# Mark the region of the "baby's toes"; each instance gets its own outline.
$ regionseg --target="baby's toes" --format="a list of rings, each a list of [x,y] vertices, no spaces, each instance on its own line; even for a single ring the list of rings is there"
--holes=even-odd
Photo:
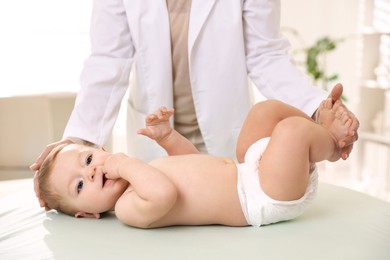
[[[324,109],[325,105],[325,101],[322,101],[319,106],[318,111],[320,111]]]
[[[343,103],[339,100],[337,100],[332,104],[333,106],[332,107],[334,111],[338,110],[338,109],[343,107],[342,104]]]
[[[342,107],[339,107],[333,111],[335,111],[335,118],[339,119],[340,120],[341,120],[345,111],[344,110]]]
[[[353,129],[351,132],[350,128],[352,125],[352,121],[353,123],[352,119],[349,118],[347,121],[346,125],[347,129],[347,136],[354,136],[355,131],[354,133]]]
[[[352,123],[352,119],[349,117],[347,113],[345,114],[347,115],[343,116],[344,127],[345,126],[348,130],[350,126],[351,128]]]
[[[324,107],[324,108],[328,109],[332,109],[333,105],[333,102],[331,98],[327,98],[324,102],[325,102]]]

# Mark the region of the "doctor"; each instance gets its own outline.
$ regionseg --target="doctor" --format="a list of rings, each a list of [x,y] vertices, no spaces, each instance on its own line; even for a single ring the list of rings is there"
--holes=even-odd
[[[129,87],[128,111],[127,112],[128,154],[148,161],[163,154],[163,150],[147,138],[136,134],[137,130],[144,126],[144,117],[161,106],[175,107],[174,127],[182,134],[189,139],[202,151],[217,155],[235,158],[235,146],[240,127],[252,104],[248,80],[248,76],[266,98],[281,100],[300,109],[310,116],[314,114],[320,103],[328,94],[318,88],[311,86],[306,77],[292,63],[288,54],[289,44],[279,33],[280,11],[280,1],[275,0],[94,0],[90,34],[92,51],[84,66],[81,76],[81,88],[62,140],[47,146],[31,169],[36,170],[51,149],[60,143],[83,140],[103,147],[110,137],[121,103]],[[357,133],[343,152],[348,154],[357,138]],[[354,120],[352,127],[355,133],[359,124],[357,119],[349,112]]]

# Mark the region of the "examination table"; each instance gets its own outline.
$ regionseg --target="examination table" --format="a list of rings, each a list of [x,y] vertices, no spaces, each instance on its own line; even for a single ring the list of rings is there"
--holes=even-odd
[[[33,191],[32,178],[10,181],[0,181],[0,202],[0,260],[37,259],[134,259],[138,260],[147,259],[201,259],[238,259],[319,260],[323,259],[330,260],[390,260],[390,203],[346,188],[320,182],[317,198],[305,213],[294,220],[261,227],[230,227],[214,225],[206,226],[180,226],[146,230],[129,227],[117,220],[113,213],[108,213],[101,219],[76,219],[53,211],[45,212],[39,205]]]

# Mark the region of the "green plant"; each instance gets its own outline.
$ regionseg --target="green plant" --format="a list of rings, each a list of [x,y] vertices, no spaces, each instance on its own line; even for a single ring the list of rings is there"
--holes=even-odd
[[[333,39],[326,36],[319,39],[311,46],[303,50],[306,54],[306,70],[308,74],[312,77],[314,84],[321,84],[323,89],[328,90],[328,85],[329,83],[338,79],[338,74],[327,75],[326,70],[326,55],[330,52],[336,49],[338,43],[344,40],[342,39]]]
[[[327,91],[328,91],[328,85],[339,78],[337,73],[332,74],[328,76],[326,69],[326,59],[328,54],[336,49],[339,43],[343,42],[345,38],[333,38],[326,36],[320,38],[312,45],[308,47],[303,47],[300,49],[295,49],[292,53],[294,57],[300,59],[296,56],[303,53],[304,57],[301,59],[301,63],[297,64],[302,66],[307,73],[311,79],[314,85],[316,85]],[[284,27],[281,31],[293,35],[299,41],[302,46],[306,45],[302,38],[296,30],[288,27]],[[343,101],[347,100],[345,96],[342,96]]]

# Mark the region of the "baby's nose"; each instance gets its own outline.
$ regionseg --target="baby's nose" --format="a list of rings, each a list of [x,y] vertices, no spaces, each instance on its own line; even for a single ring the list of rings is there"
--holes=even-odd
[[[89,170],[88,177],[90,181],[94,181],[96,173],[96,167],[92,166],[94,167],[90,167]]]

